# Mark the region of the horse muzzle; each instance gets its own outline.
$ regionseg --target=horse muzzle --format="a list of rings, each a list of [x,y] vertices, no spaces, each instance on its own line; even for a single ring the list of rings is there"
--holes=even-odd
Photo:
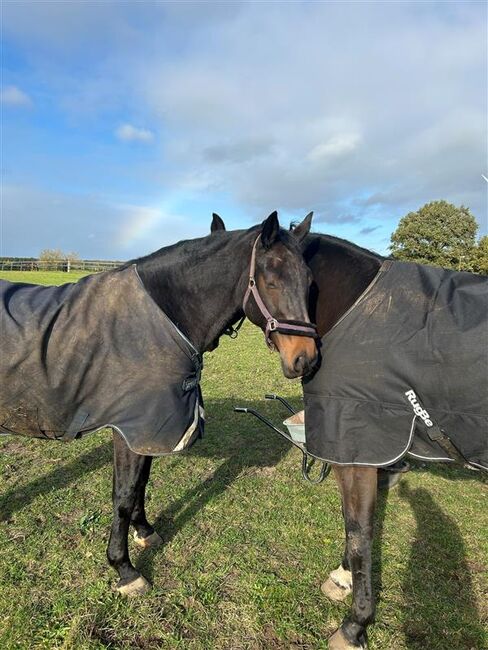
[[[304,376],[310,373],[316,367],[318,360],[318,351],[315,338],[274,333],[273,335],[274,343],[279,351],[281,359],[284,376],[290,379]]]

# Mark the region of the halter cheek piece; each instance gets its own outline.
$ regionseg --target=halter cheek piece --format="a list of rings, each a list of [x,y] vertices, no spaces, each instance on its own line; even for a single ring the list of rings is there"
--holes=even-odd
[[[258,235],[253,246],[250,265],[249,278],[249,282],[243,302],[244,312],[251,293],[259,310],[266,321],[265,336],[266,343],[271,350],[275,350],[275,347],[270,337],[272,332],[278,332],[284,334],[299,336],[304,336],[314,338],[318,338],[316,327],[313,323],[293,320],[278,320],[271,315],[263,301],[259,293],[254,275],[256,264],[256,248],[261,235]]]

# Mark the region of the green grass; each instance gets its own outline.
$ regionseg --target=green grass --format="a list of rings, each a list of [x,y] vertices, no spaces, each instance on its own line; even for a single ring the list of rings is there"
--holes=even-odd
[[[88,273],[80,271],[73,271],[69,273],[57,271],[0,271],[0,278],[14,282],[22,282],[49,285],[59,285],[70,282],[74,282],[88,274]]]
[[[236,341],[225,338],[216,352],[206,355],[203,385],[208,420],[206,437],[184,455],[155,460],[147,497],[147,511],[166,543],[157,551],[142,551],[131,545],[132,560],[155,585],[150,594],[138,601],[126,601],[111,591],[116,577],[106,563],[105,550],[111,517],[111,433],[102,432],[70,444],[6,437],[0,443],[1,486],[0,491],[0,649],[86,649],[311,650],[327,648],[326,639],[339,624],[348,607],[329,603],[318,590],[327,573],[339,564],[344,540],[338,492],[332,477],[318,487],[304,483],[299,472],[300,454],[250,416],[232,413],[233,405],[255,405],[279,423],[285,414],[279,405],[262,401],[264,392],[277,392],[299,404],[300,384],[283,379],[277,357],[266,350],[261,333],[247,324]],[[381,587],[376,624],[370,628],[370,647],[374,650],[486,650],[488,526],[487,487],[480,473],[432,464],[409,473],[398,488],[379,500],[374,561],[376,586]],[[28,278],[59,284],[68,274],[34,274]]]

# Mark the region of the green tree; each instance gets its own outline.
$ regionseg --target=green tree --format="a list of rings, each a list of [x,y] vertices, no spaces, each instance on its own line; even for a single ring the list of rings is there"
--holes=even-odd
[[[471,262],[471,266],[473,271],[481,274],[488,275],[488,236],[484,235],[486,236],[481,237],[473,251]]]
[[[415,212],[411,212],[401,219],[397,228],[391,237],[391,255],[397,259],[461,270],[472,270],[478,225],[474,217],[466,206],[457,207],[443,200],[428,203]]]

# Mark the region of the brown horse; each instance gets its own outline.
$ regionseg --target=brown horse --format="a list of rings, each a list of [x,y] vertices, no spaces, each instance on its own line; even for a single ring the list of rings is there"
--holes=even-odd
[[[342,601],[352,592],[352,609],[329,641],[330,650],[344,650],[367,647],[367,627],[375,617],[375,597],[372,585],[372,546],[378,478],[387,473],[379,467],[408,454],[428,460],[463,463],[481,469],[488,469],[486,345],[488,278],[436,268],[390,261],[346,241],[323,235],[308,235],[303,255],[314,276],[310,313],[324,344],[322,365],[316,375],[304,382],[305,416],[307,423],[307,448],[321,458],[336,460],[333,471],[341,492],[346,536],[343,561],[322,586],[323,593],[331,599]],[[325,434],[336,439],[332,455],[326,452]],[[428,412],[420,402],[419,394],[429,403]]]
[[[303,259],[300,245],[310,229],[311,215],[292,233],[281,228],[275,211],[261,225],[235,232],[224,232],[200,239],[181,242],[77,284],[56,288],[0,282],[2,332],[8,332],[1,350],[2,388],[0,395],[0,432],[48,438],[78,437],[104,425],[114,429],[113,519],[107,553],[109,564],[119,573],[118,592],[128,595],[146,592],[150,584],[131,564],[128,547],[129,526],[134,525],[136,542],[143,547],[156,546],[162,541],[146,518],[144,506],[145,491],[153,457],[132,449],[148,449],[147,431],[127,430],[104,418],[106,413],[117,416],[128,402],[135,407],[136,413],[130,412],[127,426],[145,420],[145,407],[155,403],[158,410],[166,393],[173,407],[197,389],[201,354],[216,347],[219,337],[234,323],[245,316],[264,331],[268,345],[278,349],[286,377],[299,377],[310,371],[317,359],[316,331],[308,320],[308,297],[312,276]],[[188,358],[197,359],[198,370],[188,385],[179,377],[175,383],[175,361],[183,358],[188,367]],[[96,426],[90,424],[93,412],[84,414],[71,398],[83,394],[100,416]],[[129,389],[130,372],[123,372],[126,359],[137,372],[136,383]],[[168,348],[157,346],[162,325],[169,331]],[[100,386],[99,378],[106,375],[107,362],[122,371],[109,373],[108,381]],[[61,373],[65,363],[74,371],[82,365],[79,378]],[[159,421],[178,422],[173,412],[158,413]],[[164,454],[164,442],[158,440],[160,428],[151,433],[151,444],[160,443]],[[104,331],[106,319],[113,311],[112,330]],[[154,344],[147,351],[148,332],[154,332]],[[189,428],[189,446],[196,436],[195,426]],[[180,450],[180,444],[169,447],[168,452]],[[110,288],[99,296],[98,287]],[[117,341],[110,336],[110,331],[117,333]],[[164,393],[164,383],[173,381]],[[188,434],[183,428],[181,440]],[[199,400],[195,411],[200,415]],[[153,319],[146,323],[146,313]]]

